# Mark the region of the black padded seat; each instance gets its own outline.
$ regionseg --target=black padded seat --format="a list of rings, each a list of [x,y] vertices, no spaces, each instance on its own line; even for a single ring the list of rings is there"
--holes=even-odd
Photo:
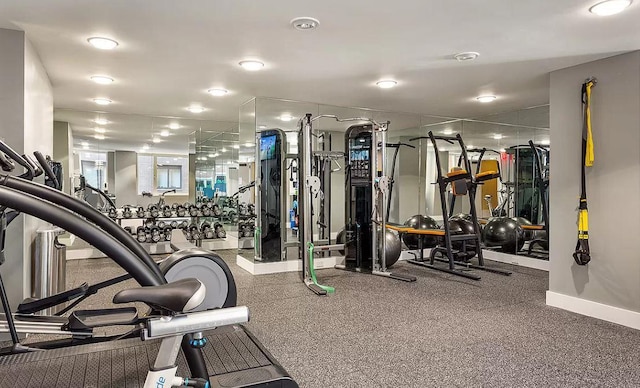
[[[188,278],[175,281],[164,285],[141,287],[123,290],[114,295],[113,300],[115,304],[134,302],[142,302],[152,307],[171,312],[177,313],[192,310],[201,304],[205,297],[206,293],[205,287],[198,279],[192,278]]]

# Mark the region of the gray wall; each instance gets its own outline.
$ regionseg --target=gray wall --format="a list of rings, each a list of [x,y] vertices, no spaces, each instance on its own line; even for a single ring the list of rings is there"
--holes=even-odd
[[[70,125],[66,122],[54,121],[53,148],[52,159],[62,164],[63,172],[62,190],[68,194],[72,194],[71,182],[70,177],[72,177],[73,167],[73,139]]]
[[[115,152],[111,151],[107,153],[107,186],[108,190],[110,193],[114,192],[115,188]]]
[[[550,264],[549,291],[638,312],[640,308],[640,260],[637,235],[640,225],[640,52],[634,52],[550,73],[551,143],[559,162],[550,164],[550,186]],[[586,266],[577,266],[572,258],[577,238],[577,208],[580,191],[581,139],[582,121],[580,99],[582,82],[591,75],[597,77],[598,83],[593,92],[593,107],[592,111],[595,151],[595,165],[588,169],[587,180],[589,211],[589,230],[592,261]]]
[[[114,184],[113,192],[116,196],[116,206],[122,206],[128,204],[136,204],[138,199],[137,192],[137,156],[136,152],[130,151],[115,151],[114,160],[114,170],[116,178]]]
[[[21,31],[0,29],[0,102],[0,136],[19,153],[30,153],[38,149],[45,154],[52,154],[53,120],[53,101],[50,82],[36,52]],[[8,260],[0,267],[11,304],[15,306],[25,296],[30,295],[31,258],[34,232],[43,222],[28,216],[19,216],[8,229],[6,238],[7,244],[5,253]]]

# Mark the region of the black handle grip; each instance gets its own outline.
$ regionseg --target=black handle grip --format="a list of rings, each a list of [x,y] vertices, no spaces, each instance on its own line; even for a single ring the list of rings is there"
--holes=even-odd
[[[29,179],[28,177],[33,177],[35,174],[33,167],[21,156],[4,142],[0,140],[0,150],[17,163],[26,169],[27,171],[27,179]]]
[[[47,177],[52,180],[56,189],[61,190],[61,185],[54,173],[50,165],[44,156],[38,151],[34,151],[34,155],[44,171]]]
[[[8,172],[12,171],[15,169],[15,165],[13,161],[6,155],[2,152],[0,152],[0,165],[3,171]]]

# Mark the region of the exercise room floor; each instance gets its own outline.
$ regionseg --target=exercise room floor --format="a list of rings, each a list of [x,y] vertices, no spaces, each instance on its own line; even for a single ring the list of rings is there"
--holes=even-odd
[[[414,284],[384,278],[329,269],[318,271],[321,283],[336,286],[336,293],[326,297],[315,296],[302,284],[298,273],[252,276],[235,265],[235,251],[220,251],[234,273],[239,293],[239,304],[247,305],[251,312],[250,329],[302,387],[640,387],[640,332],[545,306],[545,293],[548,285],[547,272],[501,265],[515,271],[511,278],[483,272],[479,283],[403,263],[395,265],[396,272],[411,273],[419,278]],[[108,259],[71,260],[68,264],[68,286],[74,286],[84,281],[95,282],[123,272]],[[113,287],[83,307],[107,306],[113,293],[128,284]]]

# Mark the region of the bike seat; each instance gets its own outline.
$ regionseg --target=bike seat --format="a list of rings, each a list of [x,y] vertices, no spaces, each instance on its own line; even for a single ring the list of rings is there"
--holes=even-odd
[[[199,306],[203,301],[206,295],[206,288],[200,281],[194,278],[188,278],[175,281],[164,285],[140,287],[123,290],[114,295],[113,299],[113,303],[118,304],[132,302],[143,302],[150,306],[158,309],[176,313],[189,311]]]

